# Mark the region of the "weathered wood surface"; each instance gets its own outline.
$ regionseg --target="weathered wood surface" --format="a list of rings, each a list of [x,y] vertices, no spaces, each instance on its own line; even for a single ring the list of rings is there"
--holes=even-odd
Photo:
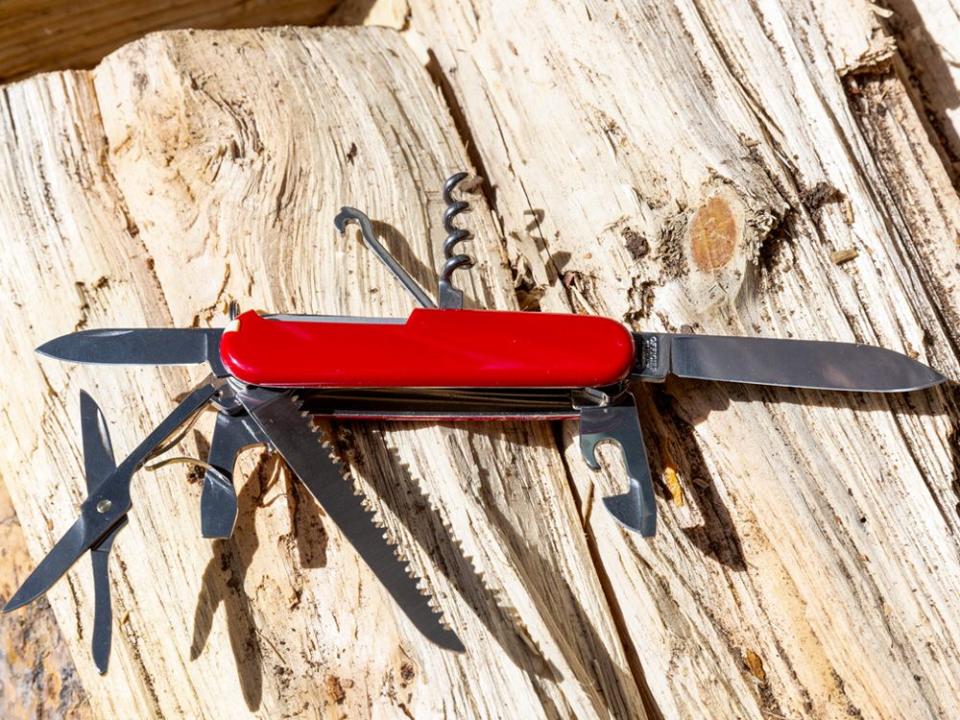
[[[471,216],[482,264],[469,297],[479,305],[601,312],[640,327],[868,341],[909,352],[957,377],[959,203],[952,183],[950,91],[902,29],[912,8],[935,37],[946,69],[953,58],[935,3],[917,2],[893,15],[866,3],[779,1],[759,7],[710,1],[523,6],[505,1],[452,6],[415,1],[338,9],[333,19],[393,23],[431,74],[431,89],[393,35],[379,31],[162,35],[122,50],[91,75],[48,76],[10,88],[4,101],[18,137],[5,159],[2,222],[18,259],[0,286],[19,303],[59,310],[33,318],[28,337],[3,350],[3,362],[26,378],[6,399],[3,429],[20,444],[3,448],[3,467],[36,559],[71,521],[80,496],[76,392],[92,389],[113,422],[117,448],[128,448],[186,385],[186,373],[70,368],[36,360],[27,348],[74,325],[215,323],[227,297],[255,307],[372,314],[404,312],[407,300],[355,241],[335,238],[328,222],[341,202],[355,203],[394,227],[389,235],[425,285],[432,282],[439,244],[437,180],[469,157],[487,177],[486,208]],[[641,692],[649,712],[667,717],[950,717],[960,698],[957,409],[953,387],[903,398],[872,398],[672,382],[638,391],[660,489],[660,536],[644,542],[617,530],[593,500],[623,483],[617,463],[603,476],[585,471],[570,424],[558,439],[541,427],[356,428],[345,441],[358,476],[385,496],[386,516],[471,648],[470,657],[451,659],[423,646],[336,537],[316,542],[317,513],[302,494],[291,498],[281,470],[255,453],[246,461],[238,536],[213,548],[198,538],[197,489],[175,471],[141,475],[136,518],[116,546],[129,576],[113,579],[122,605],[114,666],[103,680],[86,663],[91,603],[86,566],[50,596],[95,713],[189,714],[432,714],[638,715]],[[4,337],[25,321],[5,309]]]
[[[785,1],[759,4],[715,2],[593,3],[549,9],[506,2],[476,2],[460,7],[413,0],[408,36],[444,90],[490,184],[490,195],[521,290],[542,308],[608,314],[647,329],[691,325],[699,331],[867,341],[915,354],[956,377],[959,204],[946,170],[906,93],[893,43],[869,4]],[[599,564],[621,615],[629,649],[656,706],[667,717],[950,717],[960,699],[957,411],[952,389],[903,397],[875,398],[685,383],[642,391],[642,414],[662,490],[660,535],[644,542],[617,530],[591,500],[611,485],[582,468],[570,425],[565,436],[568,463]],[[831,258],[851,249],[857,256],[839,266]]]
[[[36,72],[91,67],[116,48],[151,31],[174,28],[231,28],[281,24],[314,25],[324,20],[336,4],[335,0],[184,0],[155,2],[133,0],[0,0],[0,82],[7,82]]]
[[[34,558],[46,551],[72,521],[83,494],[76,397],[81,386],[94,394],[110,420],[116,449],[130,449],[196,376],[185,371],[80,367],[39,360],[30,349],[44,339],[79,327],[215,324],[228,297],[250,308],[387,316],[409,310],[408,298],[355,236],[338,237],[331,220],[344,201],[360,205],[393,227],[385,233],[394,250],[424,284],[434,288],[442,235],[438,181],[467,162],[458,135],[429,77],[394,33],[372,30],[160,33],[120,50],[92,72],[47,75],[7,87],[4,95],[0,222],[9,243],[3,276],[3,365],[18,377],[4,396],[2,465]],[[383,517],[471,651],[461,657],[429,646],[410,626],[317,507],[274,461],[253,454],[242,464],[241,513],[233,540],[212,544],[199,538],[198,487],[182,469],[142,472],[134,482],[135,512],[116,544],[112,578],[117,617],[111,670],[101,679],[88,659],[92,601],[88,563],[83,562],[48,594],[97,716],[377,716],[496,715],[505,711],[564,716],[643,716],[643,708],[590,557],[550,426],[531,424],[474,427],[373,425],[340,438],[362,487],[373,486]],[[470,300],[484,306],[511,307],[515,301],[493,220],[479,197],[471,218],[479,267],[471,276]]]
[[[960,3],[956,0],[886,0],[887,11],[879,13],[897,41],[897,46],[904,64],[899,68],[901,77],[915,89],[915,99],[929,123],[931,142],[940,149],[955,181],[960,174],[960,40]]]

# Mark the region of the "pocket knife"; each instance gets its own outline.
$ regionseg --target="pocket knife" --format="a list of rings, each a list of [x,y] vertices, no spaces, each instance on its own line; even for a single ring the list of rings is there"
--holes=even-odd
[[[855,392],[908,392],[936,385],[946,378],[920,362],[883,348],[844,343],[632,331],[612,319],[581,315],[463,309],[463,294],[452,282],[453,273],[474,263],[456,248],[471,235],[452,221],[469,206],[452,193],[468,174],[459,172],[444,183],[445,262],[439,280],[439,304],[435,303],[378,241],[368,217],[346,206],[334,220],[339,231],[356,221],[362,238],[420,305],[405,318],[368,318],[232,312],[226,328],[84,330],[60,337],[37,348],[41,354],[67,362],[126,365],[207,365],[211,373],[117,466],[104,419],[91,396],[81,393],[81,424],[88,495],[77,519],[6,604],[5,612],[24,606],[47,591],[87,550],[93,558],[95,600],[93,652],[97,669],[106,671],[110,648],[109,551],[131,508],[130,479],[146,462],[175,445],[198,413],[210,405],[218,412],[205,467],[200,504],[203,537],[229,538],[237,516],[237,498],[232,477],[236,455],[247,446],[262,444],[281,455],[420,632],[441,647],[462,652],[462,642],[430,604],[335,459],[316,433],[315,416],[351,420],[580,419],[580,449],[589,468],[600,469],[594,449],[608,440],[620,448],[629,481],[626,492],[602,499],[609,513],[623,528],[650,537],[657,527],[654,490],[630,382],[660,382],[670,375],[702,380]]]

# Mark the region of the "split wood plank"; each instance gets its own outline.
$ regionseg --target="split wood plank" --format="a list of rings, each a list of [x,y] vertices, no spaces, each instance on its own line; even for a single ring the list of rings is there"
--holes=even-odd
[[[105,410],[118,454],[132,447],[166,412],[201,371],[83,367],[37,359],[30,348],[51,337],[83,327],[218,325],[227,299],[267,310],[367,315],[404,315],[410,300],[352,233],[341,239],[331,222],[341,204],[359,205],[378,221],[389,246],[420,282],[434,291],[442,237],[440,180],[468,160],[437,90],[397,35],[385,30],[282,30],[160,33],[122,48],[93,71],[45,75],[5,88],[1,117],[0,226],[10,245],[3,272],[2,361],[19,379],[4,397],[0,462],[35,559],[41,558],[73,520],[83,495],[77,404],[78,389],[88,388]],[[112,567],[116,622],[111,670],[99,678],[88,660],[93,588],[85,559],[48,594],[96,714],[109,717],[464,716],[643,717],[643,707],[591,559],[551,427],[537,424],[439,425],[365,424],[343,428],[337,439],[362,487],[469,649],[463,656],[437,650],[416,633],[322,512],[276,461],[253,451],[239,466],[240,515],[233,539],[212,544],[200,538],[196,476],[171,467],[136,476],[131,524],[117,538]],[[488,307],[512,307],[514,299],[493,218],[479,196],[471,221],[478,266],[464,281],[472,300]],[[197,452],[203,441],[194,437],[181,452]]]
[[[284,24],[313,25],[322,22],[336,5],[335,0],[182,0],[155,3],[129,0],[0,0],[0,82],[8,82],[37,72],[92,67],[111,51],[152,31],[176,28],[234,28]]]
[[[691,325],[697,332],[862,341],[897,348],[957,377],[960,201],[895,68],[896,48],[870,4],[785,0],[758,4],[699,1],[528,4],[482,0],[459,5],[413,0],[406,38],[430,68],[489,183],[488,193],[505,238],[519,296],[527,306],[610,315],[646,331]],[[957,405],[951,388],[899,397],[870,397],[672,381],[641,391],[641,414],[660,487],[660,533],[644,541],[617,529],[595,500],[623,485],[584,470],[571,423],[565,435],[568,465],[634,664],[656,709],[666,717],[950,717],[960,696]],[[857,248],[857,258],[836,267],[831,252]]]

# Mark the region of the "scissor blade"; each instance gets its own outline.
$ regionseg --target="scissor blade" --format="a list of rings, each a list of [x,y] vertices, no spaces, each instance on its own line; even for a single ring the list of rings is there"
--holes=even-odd
[[[109,583],[109,553],[116,534],[126,523],[125,517],[101,540],[91,548],[91,558],[94,586],[94,619],[91,646],[95,666],[102,675],[106,672],[110,656],[112,633],[112,607]],[[97,403],[86,391],[81,391],[81,420],[85,473],[88,493],[92,492],[115,471],[116,466],[105,418]]]
[[[656,333],[635,333],[639,358],[633,376],[648,379],[660,379],[669,373],[685,378],[837,391],[886,392],[904,392],[923,389],[944,382],[946,378],[931,368],[900,353],[877,347],[847,343],[778,339]]]
[[[4,607],[3,611],[8,612],[26,605],[47,591],[74,563],[77,559],[91,544],[88,535],[86,519],[81,516],[62,537],[48,554],[44,558]]]
[[[107,477],[116,469],[115,461],[106,421],[98,405],[89,394],[81,390],[80,394],[81,406],[81,427],[84,459],[85,475],[88,493],[92,491]]]
[[[269,440],[339,528],[410,620],[426,638],[446,649],[463,651],[464,647],[455,633],[441,623],[439,614],[434,610],[409,573],[407,564],[396,557],[395,548],[385,539],[383,529],[376,525],[373,513],[366,508],[338,462],[329,457],[329,449],[322,445],[312,426],[312,417],[301,414],[298,402],[290,392],[279,393],[261,388],[251,388],[240,394],[241,400]]]
[[[123,521],[131,506],[130,491],[131,477],[142,465],[150,455],[208,403],[223,383],[218,381],[206,381],[195,389],[174,408],[167,416],[121,463],[114,471],[91,491],[81,507],[80,516],[22,585],[4,608],[4,612],[19,608],[42,594],[68,570],[83,552],[102,541]],[[108,539],[104,544],[108,548]]]
[[[100,674],[104,674],[107,670],[111,648],[112,634],[112,609],[109,582],[109,548],[92,550],[91,555],[94,583],[94,621],[91,645],[92,653],[95,665]],[[116,531],[112,531],[109,537],[113,537]]]
[[[177,365],[200,364],[208,361],[219,362],[219,341],[222,329],[194,328],[180,329],[148,328],[144,329],[110,329],[81,331],[59,337],[38,347],[36,352],[56,359],[80,363],[134,365]]]

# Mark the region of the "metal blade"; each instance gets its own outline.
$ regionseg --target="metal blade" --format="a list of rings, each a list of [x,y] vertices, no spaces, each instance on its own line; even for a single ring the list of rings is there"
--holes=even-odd
[[[85,472],[85,476],[88,492],[92,491],[107,477],[114,472],[116,466],[106,421],[98,405],[89,394],[81,390],[80,394],[81,414],[81,426]]]
[[[636,333],[635,337],[639,357],[632,376],[649,380],[661,380],[669,373],[686,378],[838,391],[885,392],[904,392],[923,389],[944,382],[946,378],[931,368],[902,354],[879,347],[845,343],[763,338],[655,333]]]
[[[619,495],[604,497],[603,501],[610,514],[623,526],[645,537],[653,537],[656,531],[657,509],[652,479],[635,401],[632,395],[628,394],[612,406],[589,406],[581,409],[580,433],[581,452],[588,466],[594,470],[599,470],[601,466],[596,456],[596,447],[603,442],[611,442],[619,446],[629,478],[628,492]]]
[[[238,512],[238,501],[233,481],[233,473],[237,457],[242,450],[251,445],[263,443],[266,439],[255,421],[247,415],[231,415],[221,411],[217,415],[207,460],[210,466],[204,474],[201,496],[201,533],[204,538],[229,538],[233,532]]]
[[[28,604],[42,594],[73,565],[76,560],[89,546],[86,519],[81,516],[62,537],[48,554],[44,558],[5,606],[3,611],[8,612]]]
[[[106,672],[110,656],[112,633],[112,608],[109,581],[109,553],[117,533],[127,522],[127,516],[123,516],[113,529],[96,545],[90,549],[94,586],[94,620],[91,647],[95,665],[101,674]],[[81,423],[85,472],[88,493],[92,492],[115,471],[116,466],[105,418],[99,407],[90,395],[81,390]]]
[[[91,492],[81,507],[80,516],[22,585],[4,608],[4,613],[21,607],[42,594],[72,566],[83,552],[100,542],[123,521],[131,506],[130,487],[132,476],[158,447],[205,406],[218,391],[223,382],[219,380],[203,383],[180,402],[174,410],[122,461],[120,465]]]
[[[104,674],[108,668],[112,637],[112,611],[109,581],[109,550],[91,552],[94,583],[94,621],[91,645],[92,653],[95,665],[100,674]],[[109,537],[115,536],[112,531]]]
[[[329,449],[323,447],[313,427],[310,416],[303,417],[293,393],[272,391],[262,388],[249,388],[239,393],[241,401],[260,426],[268,439],[333,520],[407,616],[424,636],[441,647],[462,652],[464,647],[455,633],[441,623],[440,616],[430,605],[408,573],[407,564],[396,557],[393,546],[385,539],[383,530],[375,524],[373,513],[365,507],[339,463],[329,457]]]
[[[183,365],[209,362],[219,364],[219,340],[223,330],[203,328],[175,329],[151,329],[117,329],[87,330],[61,336],[38,347],[36,352],[56,359],[81,363],[133,365]]]

